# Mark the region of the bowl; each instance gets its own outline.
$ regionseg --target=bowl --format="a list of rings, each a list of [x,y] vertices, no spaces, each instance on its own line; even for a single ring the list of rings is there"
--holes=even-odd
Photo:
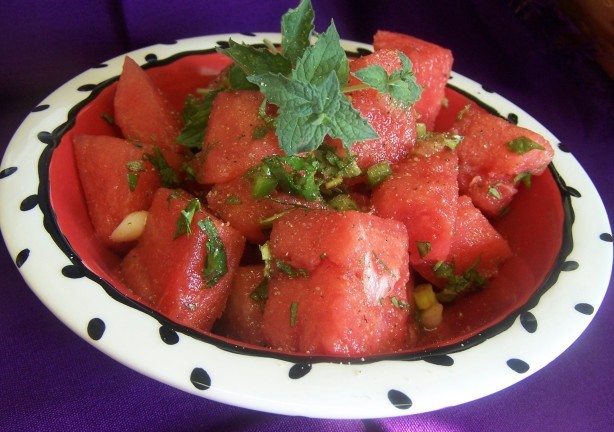
[[[435,127],[445,131],[461,108],[470,102],[541,134],[556,147],[553,162],[543,175],[533,178],[531,189],[521,189],[507,215],[493,224],[508,240],[515,253],[488,287],[449,308],[459,319],[430,334],[420,346],[405,352],[361,358],[340,358],[290,354],[248,345],[181,326],[144,305],[118,282],[116,268],[120,258],[99,243],[94,237],[72,153],[72,136],[79,133],[116,134],[114,128],[99,117],[112,108],[112,100],[124,55],[98,65],[71,80],[40,103],[16,132],[0,164],[0,222],[5,242],[26,282],[43,303],[79,336],[118,361],[146,375],[193,394],[229,404],[275,413],[334,418],[388,417],[430,411],[486,396],[522,380],[551,362],[580,336],[598,309],[607,289],[612,261],[611,237],[607,214],[597,191],[580,165],[549,131],[522,109],[470,79],[453,72],[446,91],[447,102]],[[214,50],[231,39],[255,45],[265,39],[279,43],[280,34],[259,33],[206,36],[153,46],[127,53],[145,68],[179,110],[187,93],[192,92],[230,62]],[[343,40],[348,55],[360,55],[373,50],[369,45]]]

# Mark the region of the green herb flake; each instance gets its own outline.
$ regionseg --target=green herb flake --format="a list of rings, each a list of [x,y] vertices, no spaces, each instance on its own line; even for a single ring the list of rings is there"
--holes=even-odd
[[[192,198],[188,203],[185,209],[181,211],[179,216],[176,221],[176,230],[174,234],[174,238],[177,238],[185,233],[188,237],[191,233],[191,224],[194,216],[198,210],[200,210],[201,206],[200,201],[196,198]]]
[[[207,217],[197,223],[200,229],[204,231],[207,236],[207,240],[205,244],[207,253],[204,266],[202,272],[202,277],[205,283],[205,288],[212,288],[228,271],[227,254],[217,229],[211,217]]]
[[[278,258],[274,260],[276,269],[287,275],[291,278],[302,277],[306,278],[309,276],[307,270],[300,268],[298,269],[290,264],[290,263],[284,260]]]
[[[532,174],[528,172],[522,172],[515,177],[513,181],[514,185],[515,185],[521,182],[524,184],[527,189],[531,189],[531,178]]]
[[[105,113],[99,114],[101,115],[99,116],[109,124],[112,125],[116,125],[114,117],[109,114]]]
[[[431,250],[431,243],[429,242],[420,241],[416,241],[416,246],[418,250],[420,257],[420,258],[424,258]]]
[[[128,171],[127,178],[128,184],[130,191],[134,191],[136,189],[139,178],[140,172],[145,171],[145,167],[143,165],[142,161],[138,160],[139,161],[131,161],[125,164]]]
[[[178,175],[168,163],[158,147],[154,145],[154,154],[150,154],[148,153],[144,154],[144,159],[151,163],[160,175],[162,182],[164,187],[171,188],[177,187],[180,184]]]
[[[292,302],[290,306],[290,327],[295,327],[298,311],[298,302]]]
[[[242,204],[242,202],[240,198],[236,195],[232,194],[225,200],[225,204],[237,205]]]
[[[522,136],[507,143],[508,149],[512,152],[519,155],[523,155],[534,149],[541,150],[545,150],[545,148],[537,143],[526,137]]]
[[[184,126],[177,138],[178,143],[190,149],[197,151],[202,148],[209,117],[213,104],[215,98],[220,90],[208,90],[200,97],[193,95],[188,95],[185,100],[182,112],[182,118]]]
[[[501,195],[498,189],[497,190],[497,185],[493,185],[488,188],[488,194],[491,195],[497,199],[501,199]]]
[[[254,301],[260,304],[260,308],[263,313],[265,305],[267,299],[269,295],[268,282],[269,282],[268,278],[264,278],[254,289],[250,294],[250,298]]]
[[[480,260],[478,259],[475,264],[468,269],[461,275],[457,275],[454,270],[454,264],[446,263],[442,261],[438,261],[432,268],[437,277],[448,280],[443,290],[437,293],[437,299],[443,303],[449,303],[455,300],[459,294],[479,290],[485,286],[487,279],[480,275],[476,268]]]

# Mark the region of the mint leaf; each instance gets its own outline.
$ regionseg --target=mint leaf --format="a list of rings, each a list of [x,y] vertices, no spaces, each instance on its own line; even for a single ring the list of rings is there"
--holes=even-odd
[[[180,183],[178,175],[168,163],[158,147],[154,145],[154,154],[145,153],[143,156],[144,159],[151,163],[159,174],[161,178],[164,187],[171,188],[177,187]]]
[[[217,229],[211,217],[207,217],[197,223],[200,229],[204,231],[207,236],[207,240],[205,244],[207,252],[205,260],[205,264],[202,271],[202,277],[205,283],[205,288],[212,288],[228,271],[227,256],[225,248]]]
[[[353,108],[347,99],[340,91],[338,78],[335,72],[331,71],[327,78],[316,84],[296,79],[293,72],[292,80],[279,74],[275,75],[270,73],[248,77],[248,80],[258,85],[261,91],[269,101],[279,107],[276,132],[279,139],[280,148],[290,155],[311,151],[320,145],[327,134],[334,138],[340,138],[346,148],[350,148],[352,143],[379,137],[366,119],[362,118],[359,112]]]
[[[314,27],[314,23],[315,13],[312,7],[310,0],[303,0],[295,9],[291,9],[282,16],[281,26],[282,40],[282,55],[286,58],[293,64],[302,56],[306,48],[310,46],[310,37]]]
[[[177,238],[185,233],[188,237],[191,233],[191,223],[195,214],[201,207],[200,201],[196,198],[192,198],[188,203],[185,209],[181,211],[179,216],[176,221],[176,230],[174,234],[174,238]]]
[[[229,42],[229,48],[223,49],[218,49],[218,52],[225,55],[230,58],[248,75],[259,75],[267,72],[278,73],[285,75],[289,74],[292,68],[291,62],[281,54],[272,51],[266,48],[256,48],[255,46],[237,43],[231,39]]]
[[[205,95],[200,98],[193,95],[187,95],[182,112],[182,118],[184,126],[177,138],[178,143],[188,148],[196,150],[201,150],[210,113],[215,98],[219,91],[208,91]]]
[[[534,149],[541,150],[545,150],[545,148],[537,143],[526,137],[522,136],[507,143],[507,146],[510,151],[519,155],[523,155]]]
[[[420,97],[422,92],[422,88],[417,82],[413,73],[411,60],[399,50],[398,53],[401,63],[401,69],[395,70],[389,75],[382,66],[376,65],[371,65],[354,72],[353,75],[365,84],[375,89],[384,94],[389,94],[392,99],[397,102],[407,106],[414,104]]]
[[[293,73],[294,78],[303,81],[320,84],[333,70],[337,75],[340,85],[343,86],[347,84],[349,77],[349,62],[345,53],[340,44],[339,34],[332,22],[327,31],[320,36],[313,46],[306,49],[303,56],[296,63],[296,67]]]

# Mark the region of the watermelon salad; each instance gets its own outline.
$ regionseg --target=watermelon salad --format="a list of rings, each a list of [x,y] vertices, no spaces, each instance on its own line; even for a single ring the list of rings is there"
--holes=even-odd
[[[501,265],[515,260],[508,239],[494,227],[503,220],[518,190],[531,188],[531,179],[543,173],[553,157],[553,148],[542,136],[506,121],[471,102],[462,109],[451,126],[438,131],[437,116],[447,102],[445,92],[453,61],[450,50],[405,34],[378,30],[373,41],[374,53],[348,59],[334,26],[313,38],[313,11],[308,0],[282,17],[282,46],[229,43],[218,51],[228,61],[218,75],[200,79],[180,100],[161,83],[174,81],[172,76],[159,80],[127,56],[120,77],[112,91],[110,110],[99,114],[106,127],[73,134],[72,143],[82,190],[97,241],[117,258],[118,285],[126,294],[178,324],[247,345],[294,353],[346,357],[371,355],[418,349],[442,328],[454,327],[458,313],[448,313],[496,284]]]

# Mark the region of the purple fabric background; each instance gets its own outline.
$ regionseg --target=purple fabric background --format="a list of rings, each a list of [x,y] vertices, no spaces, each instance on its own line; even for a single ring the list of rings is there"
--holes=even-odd
[[[426,414],[389,419],[341,421],[286,417],[226,406],[190,395],[145,377],[112,360],[79,338],[43,307],[23,281],[5,247],[0,248],[0,431],[73,431],[94,430],[127,431],[448,431],[515,430],[597,431],[614,429],[614,374],[611,363],[614,356],[614,296],[612,284],[602,306],[581,338],[547,367],[510,388],[480,400]],[[552,131],[572,152],[592,178],[602,196],[611,219],[614,214],[614,191],[612,186],[614,163],[614,85],[591,59],[590,50],[575,42],[570,29],[562,24],[550,1],[522,2],[479,0],[462,2],[397,0],[355,1],[313,0],[317,16],[317,30],[324,30],[332,16],[343,38],[368,42],[377,28],[406,32],[451,48],[455,56],[455,70],[485,85],[524,108]],[[113,0],[90,2],[71,0],[3,0],[0,9],[0,155],[23,118],[46,95],[81,71],[126,51],[161,41],[208,34],[249,31],[279,31],[279,16],[297,1],[236,0],[212,1]]]

